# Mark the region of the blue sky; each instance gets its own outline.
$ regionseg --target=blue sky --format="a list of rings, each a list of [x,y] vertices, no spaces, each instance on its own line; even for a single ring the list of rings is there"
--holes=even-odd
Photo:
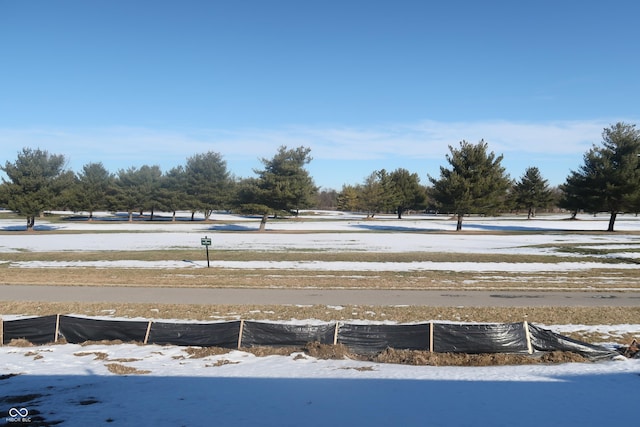
[[[537,166],[553,186],[562,183],[570,171],[579,167],[590,145],[600,143],[602,129],[618,121],[640,124],[640,57],[638,53],[640,3],[634,0],[612,1],[415,1],[411,0],[235,1],[17,1],[0,0],[0,162],[13,161],[23,147],[41,148],[68,157],[68,167],[77,172],[88,162],[101,162],[112,172],[133,166],[158,165],[165,171],[184,162],[195,153],[220,152],[234,176],[247,177],[282,145],[310,147],[313,160],[307,167],[319,187],[340,189],[343,184],[358,184],[374,170],[406,168],[428,183],[427,174],[437,177],[450,149],[462,140],[474,143],[484,139],[494,153],[504,155],[503,164],[512,178],[520,178],[528,166]]]

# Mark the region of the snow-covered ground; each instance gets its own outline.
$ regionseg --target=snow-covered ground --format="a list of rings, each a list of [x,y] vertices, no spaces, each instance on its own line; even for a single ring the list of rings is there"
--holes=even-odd
[[[0,347],[0,424],[23,425],[21,417],[69,426],[477,426],[532,426],[549,425],[580,426],[606,424],[631,425],[637,423],[637,393],[640,382],[640,359],[581,364],[484,367],[448,367],[406,366],[347,360],[334,361],[318,360],[305,355],[257,357],[240,351],[194,359],[183,348],[172,346],[101,345],[81,346],[68,344],[31,347]],[[558,253],[554,247],[568,242],[582,247],[628,251],[624,256],[637,258],[640,236],[626,233],[581,234],[575,231],[600,231],[606,229],[607,217],[582,217],[580,221],[566,221],[562,216],[528,221],[520,218],[466,219],[463,228],[478,234],[431,234],[422,232],[453,229],[455,224],[441,217],[411,217],[403,220],[383,219],[368,221],[357,216],[323,217],[318,221],[271,221],[267,228],[290,233],[242,233],[257,229],[257,219],[222,216],[226,223],[136,223],[116,222],[89,224],[82,222],[49,223],[40,220],[37,227],[81,232],[65,235],[8,233],[0,235],[0,253],[21,251],[130,250],[200,248],[200,237],[211,236],[215,249],[282,250],[371,251],[375,252],[438,251],[481,253]],[[640,332],[640,324],[630,325],[556,325],[548,327],[558,333],[589,329],[614,335]],[[615,229],[622,231],[640,231],[640,219],[630,215],[619,218]],[[404,267],[382,263],[343,266],[349,270]],[[529,230],[541,233],[506,235],[482,234],[494,230]],[[9,231],[24,227],[23,222],[2,220],[0,230]],[[108,369],[119,364],[133,369],[129,375],[117,375]],[[556,267],[552,264],[545,269],[588,268],[577,261]],[[35,261],[11,266],[22,268],[52,265]],[[481,269],[501,266],[472,263],[461,268]],[[504,264],[505,272],[533,266]],[[293,264],[278,268],[305,268],[304,263]],[[435,265],[414,265],[410,268],[439,268]],[[118,266],[141,267],[126,260]],[[191,262],[190,269],[203,266],[198,262]],[[240,265],[224,264],[228,268],[244,268]]]
[[[81,346],[68,344],[28,348],[0,347],[0,376],[16,372],[22,375],[0,380],[0,411],[25,408],[33,418],[39,416],[50,422],[63,419],[65,426],[339,426],[533,426],[551,425],[574,426],[601,425],[634,425],[637,421],[637,394],[640,381],[640,359],[584,364],[483,367],[421,367],[342,360],[319,360],[303,355],[257,357],[237,350],[221,355],[193,359],[180,347],[121,345],[111,346],[99,345]],[[140,370],[125,376],[112,374],[107,367],[113,363]],[[1,400],[25,395],[28,401],[13,403]]]
[[[566,216],[549,216],[542,219],[527,220],[521,217],[471,218],[465,220],[463,230],[478,233],[428,233],[432,231],[451,231],[455,229],[455,222],[439,216],[417,215],[400,220],[390,217],[367,220],[360,215],[314,215],[315,221],[277,220],[268,222],[268,230],[284,233],[256,233],[260,219],[218,214],[212,218],[223,222],[132,222],[116,221],[91,223],[74,221],[59,223],[38,222],[36,228],[47,230],[73,231],[79,234],[65,234],[64,239],[57,234],[4,234],[0,240],[0,252],[81,251],[201,249],[200,239],[206,236],[212,239],[211,250],[280,251],[310,251],[427,252],[501,254],[534,254],[572,256],[557,249],[564,244],[576,244],[585,249],[597,248],[614,251],[613,256],[620,258],[640,258],[640,236],[623,233],[583,234],[578,231],[601,231],[606,229],[608,216],[583,216],[577,221],[568,221]],[[468,271],[561,271],[593,269],[636,269],[637,265],[601,263],[567,262],[552,264],[467,263],[463,262],[449,263],[415,262],[411,263],[363,262],[246,262],[220,261],[212,259],[211,267],[352,271],[408,271],[431,270]],[[194,260],[187,262],[165,261],[124,261],[115,262],[97,261],[29,261],[12,263],[11,267],[74,267],[187,268],[206,267],[206,261]],[[640,217],[624,215],[617,220],[616,229],[620,231],[640,231]],[[0,230],[24,230],[22,221],[0,221]],[[491,231],[531,231],[531,233],[491,234]]]

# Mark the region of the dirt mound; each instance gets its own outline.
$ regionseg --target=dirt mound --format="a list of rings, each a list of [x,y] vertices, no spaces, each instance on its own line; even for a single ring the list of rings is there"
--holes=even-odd
[[[274,355],[278,355],[287,356],[293,353],[301,351],[301,349],[297,347],[286,346],[280,347],[254,346],[256,347],[247,347],[241,348],[241,350],[255,355],[259,357]]]
[[[370,358],[371,361],[382,363],[389,363],[415,365],[440,366],[487,366],[518,365],[548,363],[588,362],[588,360],[578,354],[569,352],[558,352],[546,353],[540,356],[520,354],[504,354],[500,353],[484,354],[449,353],[432,353],[424,351],[406,350],[398,350],[389,348],[378,354]]]
[[[220,355],[229,353],[231,350],[225,348],[217,347],[188,347],[184,349],[184,352],[188,354],[190,358],[204,358],[206,357]]]
[[[316,342],[312,342],[307,344],[304,348],[304,352],[310,356],[315,358],[322,359],[338,360],[348,358],[357,358],[352,354],[350,353],[346,346],[341,344],[333,345],[329,345],[323,344]]]
[[[510,354],[479,354],[433,353],[425,351],[387,349],[375,355],[360,355],[352,353],[343,345],[327,345],[314,342],[306,345],[303,350],[305,354],[318,359],[330,359],[334,360],[349,359],[369,361],[379,363],[388,363],[421,366],[490,366],[536,364],[574,363],[588,362],[588,360],[578,354],[569,352],[553,352],[540,355]],[[271,349],[264,348],[260,355],[274,354]],[[290,349],[289,354],[295,351]],[[276,354],[283,354],[281,351]]]
[[[9,346],[18,347],[32,347],[35,345],[29,341],[25,339],[19,338],[20,339],[13,338],[15,339],[11,339],[7,345]]]
[[[576,353],[571,352],[553,351],[555,352],[546,353],[542,355],[539,359],[541,363],[578,363],[589,362],[588,359]]]
[[[81,343],[80,344],[81,346],[102,345],[113,345],[132,344],[140,346],[141,346],[145,345],[141,342],[137,341],[125,341],[117,339],[113,340],[88,340]]]
[[[302,347],[265,347],[259,346],[240,349],[260,357],[277,355],[288,356],[294,353],[303,353],[313,358],[325,360],[339,360],[348,359],[375,362],[421,366],[489,366],[539,364],[581,363],[590,361],[577,353],[558,351],[534,355],[522,354],[477,354],[455,353],[434,353],[426,351],[387,349],[375,355],[361,355],[350,352],[348,348],[341,344],[334,345],[311,342]],[[201,358],[229,353],[230,349],[215,347],[186,347],[185,352],[192,358]]]

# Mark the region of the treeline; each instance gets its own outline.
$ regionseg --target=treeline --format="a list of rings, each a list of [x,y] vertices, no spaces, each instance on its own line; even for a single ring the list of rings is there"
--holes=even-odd
[[[618,123],[603,131],[601,145],[592,147],[584,156],[584,164],[568,176],[565,183],[557,188],[550,188],[537,167],[530,166],[518,180],[512,180],[501,165],[504,156],[491,153],[484,141],[474,144],[463,140],[446,155],[448,166],[441,167],[439,176],[428,176],[430,185],[421,184],[418,175],[401,168],[390,172],[383,170],[374,171],[359,185],[344,185],[340,191],[318,189],[305,167],[312,160],[309,147],[290,149],[282,145],[272,159],[261,158],[263,168],[254,170],[256,177],[236,178],[231,175],[221,154],[210,151],[187,158],[185,164],[164,172],[157,166],[132,167],[111,173],[99,162],[86,164],[78,173],[65,169],[65,156],[37,149],[23,148],[14,162],[7,161],[0,168],[7,176],[0,186],[0,205],[27,217],[27,229],[32,230],[37,217],[49,210],[65,210],[89,212],[90,220],[96,211],[128,212],[130,220],[135,212],[148,212],[152,219],[155,211],[172,212],[186,211],[203,213],[207,220],[213,211],[224,210],[262,215],[261,230],[270,216],[297,214],[300,209],[318,208],[365,212],[370,215],[393,212],[400,218],[407,211],[432,211],[452,214],[457,217],[457,230],[461,229],[464,216],[472,213],[489,215],[510,211],[526,211],[531,218],[537,210],[555,206],[570,210],[575,215],[578,211],[611,213],[608,231],[613,231],[616,215],[621,212],[638,212],[640,208],[640,133],[633,124]]]

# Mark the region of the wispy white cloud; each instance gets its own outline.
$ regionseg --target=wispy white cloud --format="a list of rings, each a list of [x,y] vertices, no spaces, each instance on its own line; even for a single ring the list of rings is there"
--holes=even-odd
[[[618,120],[563,121],[535,123],[500,121],[472,122],[442,122],[426,120],[421,122],[384,124],[367,127],[349,126],[292,126],[273,128],[213,129],[156,129],[132,127],[56,129],[0,129],[0,161],[12,161],[23,147],[39,148],[68,157],[72,170],[79,170],[85,163],[102,161],[110,170],[145,164],[159,164],[164,170],[184,163],[189,156],[209,151],[219,152],[227,161],[259,164],[258,159],[271,157],[282,144],[289,147],[310,146],[313,159],[329,164],[333,161],[370,161],[393,160],[396,164],[404,158],[413,162],[417,160],[442,161],[449,152],[448,145],[455,146],[463,139],[476,144],[481,138],[487,142],[491,151],[513,158],[557,161],[557,157],[568,156],[578,160],[592,144],[600,142],[602,130]],[[354,180],[345,177],[345,183]]]

